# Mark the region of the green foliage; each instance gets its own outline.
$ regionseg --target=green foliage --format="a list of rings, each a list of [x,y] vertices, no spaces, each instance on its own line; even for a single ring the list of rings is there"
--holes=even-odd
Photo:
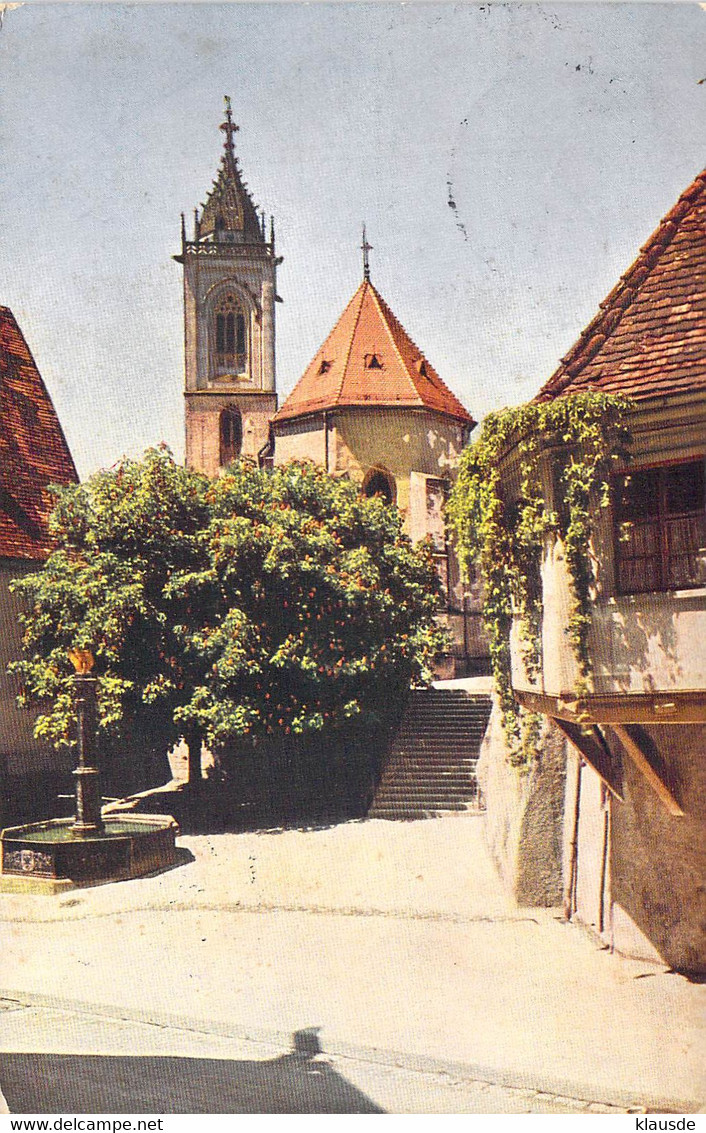
[[[610,476],[618,461],[626,459],[629,433],[624,421],[631,403],[623,398],[592,392],[557,398],[549,403],[531,403],[493,413],[485,419],[479,439],[463,453],[459,476],[448,504],[447,516],[457,538],[462,566],[467,574],[472,563],[478,564],[484,588],[484,622],[489,640],[493,672],[514,764],[528,766],[539,734],[539,720],[519,708],[513,696],[511,681],[510,632],[514,614],[518,618],[523,659],[530,677],[537,674],[541,661],[542,597],[540,571],[546,537],[554,533],[562,539],[574,598],[566,632],[578,663],[583,687],[591,674],[588,638],[593,572],[590,549],[595,509],[610,503]],[[548,507],[542,482],[541,458],[548,453],[554,477],[555,510]]]
[[[26,612],[22,618],[25,658],[11,667],[22,679],[21,704],[41,707],[35,732],[57,747],[72,746],[74,729],[72,673],[67,651],[76,648],[91,649],[96,657],[100,702],[100,727],[109,734],[163,749],[180,738],[172,717],[177,705],[183,702],[192,672],[173,628],[184,612],[165,598],[165,588],[175,574],[203,565],[202,532],[210,517],[207,502],[208,480],[175,464],[166,449],[150,450],[141,462],[124,460],[108,471],[99,473],[84,484],[54,489],[58,500],[49,522],[56,548],[40,571],[16,581],[12,587],[24,596]]]
[[[402,532],[398,510],[362,496],[355,485],[309,464],[292,464],[267,474],[242,461],[214,482],[175,464],[167,449],[159,449],[94,476],[82,485],[59,489],[51,530],[57,546],[42,570],[15,583],[28,603],[23,621],[26,658],[13,666],[23,679],[23,701],[43,706],[36,730],[58,746],[73,742],[69,648],[91,648],[96,658],[101,727],[129,743],[136,730],[164,748],[182,735],[220,750],[235,738],[250,740],[273,733],[300,734],[372,719],[411,682],[428,678],[432,661],[445,642],[437,626],[440,589],[429,545],[413,545]]]

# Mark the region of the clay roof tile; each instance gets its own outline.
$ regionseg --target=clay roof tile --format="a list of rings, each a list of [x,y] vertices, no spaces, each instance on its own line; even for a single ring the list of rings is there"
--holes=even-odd
[[[601,308],[537,396],[537,400],[547,400],[588,387],[626,395],[637,399],[706,388],[706,173],[705,169],[693,180],[641,250],[636,260],[601,304]]]
[[[332,331],[274,418],[278,422],[332,409],[365,405],[428,408],[470,425],[476,424],[465,408],[445,384],[413,341],[370,281],[364,280],[341,315]]]
[[[78,481],[77,473],[54,407],[25,340],[10,310],[0,306],[0,558],[42,560],[51,550],[45,523],[52,504],[47,488],[51,483],[66,484]]]

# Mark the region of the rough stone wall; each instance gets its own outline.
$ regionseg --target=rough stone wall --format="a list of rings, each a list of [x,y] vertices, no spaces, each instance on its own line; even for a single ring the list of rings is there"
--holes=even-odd
[[[646,742],[651,742],[670,774],[676,794],[685,812],[684,817],[671,816],[629,758],[624,758],[624,803],[613,803],[611,830],[611,893],[613,904],[613,944],[620,951],[636,955],[652,955],[651,947],[641,949],[637,929],[668,964],[676,969],[701,973],[706,971],[706,740],[706,725],[656,725],[640,729]]]
[[[536,763],[532,770],[522,773],[510,764],[500,711],[495,700],[481,749],[478,770],[478,778],[486,803],[485,832],[489,850],[506,888],[519,904],[530,906],[557,906],[562,902],[563,829],[566,757],[564,737],[548,721],[544,726],[538,747]]]

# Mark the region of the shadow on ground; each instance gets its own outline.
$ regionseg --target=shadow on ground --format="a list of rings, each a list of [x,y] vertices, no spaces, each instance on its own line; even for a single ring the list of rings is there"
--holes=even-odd
[[[140,799],[135,809],[137,813],[168,814],[178,822],[182,834],[198,835],[203,834],[234,833],[288,829],[321,829],[364,817],[368,807],[357,801],[321,798],[311,801],[292,796],[276,797],[271,800],[243,801],[218,782],[206,780],[197,792],[186,787],[179,790],[169,789],[157,790]]]
[[[310,1114],[356,1114],[385,1112],[331,1067],[312,1055],[296,1051],[271,1060],[255,1061],[154,1056],[139,1057],[32,1053],[0,1054],[0,1081],[11,1113],[66,1114],[136,1113],[151,1114],[205,1113]]]

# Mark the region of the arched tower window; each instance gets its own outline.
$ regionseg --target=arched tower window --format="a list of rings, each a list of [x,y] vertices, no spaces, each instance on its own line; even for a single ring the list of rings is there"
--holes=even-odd
[[[225,376],[247,372],[249,347],[246,314],[237,296],[231,292],[226,292],[215,305],[213,313],[213,368],[214,376]]]
[[[368,497],[381,496],[386,504],[391,505],[395,499],[395,482],[392,476],[384,470],[379,468],[372,468],[367,474],[363,483],[363,493]]]
[[[219,427],[220,433],[220,465],[224,467],[233,462],[240,455],[242,446],[242,420],[240,412],[237,407],[230,406],[221,410]]]

